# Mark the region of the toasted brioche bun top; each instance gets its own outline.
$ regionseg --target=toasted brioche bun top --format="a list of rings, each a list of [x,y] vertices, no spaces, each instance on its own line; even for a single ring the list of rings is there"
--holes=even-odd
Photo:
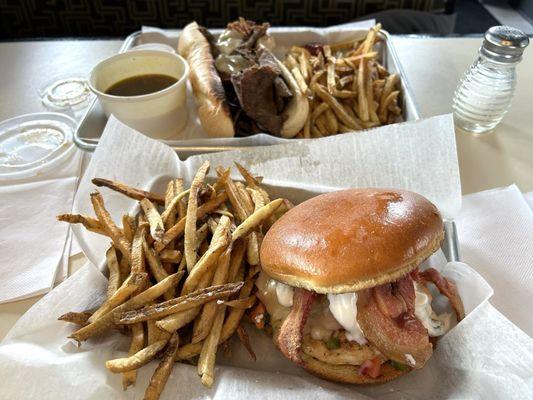
[[[300,287],[320,293],[339,293],[352,292],[394,281],[411,271],[438,249],[444,237],[442,218],[435,205],[421,195],[409,191],[371,188],[367,189],[352,189],[323,194],[304,202],[290,210],[271,227],[265,236],[260,251],[262,268],[272,278],[294,287]]]

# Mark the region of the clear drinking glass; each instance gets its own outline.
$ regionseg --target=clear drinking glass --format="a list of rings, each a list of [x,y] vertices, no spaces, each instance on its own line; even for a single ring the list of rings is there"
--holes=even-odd
[[[478,58],[466,72],[461,79],[455,92],[453,100],[454,119],[456,126],[467,132],[476,133],[484,133],[493,130],[500,122],[509,108],[516,86],[516,66],[521,61],[523,52],[529,41],[528,37],[520,30],[506,26],[496,26],[491,28],[486,32],[484,41],[479,51]]]

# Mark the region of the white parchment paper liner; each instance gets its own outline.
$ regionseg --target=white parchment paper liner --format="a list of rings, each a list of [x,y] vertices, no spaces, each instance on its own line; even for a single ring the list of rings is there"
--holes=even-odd
[[[445,215],[452,216],[460,207],[460,191],[453,131],[450,115],[414,123],[390,126],[373,131],[321,139],[304,144],[290,144],[250,150],[244,152],[213,154],[181,161],[165,146],[136,133],[112,119],[81,183],[75,207],[79,211],[92,214],[87,195],[94,189],[89,180],[95,176],[121,180],[140,187],[162,190],[163,182],[170,176],[182,176],[189,180],[202,159],[210,159],[213,165],[230,165],[234,159],[264,175],[272,190],[297,202],[321,192],[343,187],[372,186],[390,186],[407,188],[422,193],[434,201]],[[231,360],[221,357],[214,389],[203,389],[197,377],[195,367],[182,364],[176,365],[163,394],[163,399],[224,399],[247,398],[251,399],[368,398],[400,399],[459,398],[530,398],[533,372],[533,346],[529,337],[509,322],[486,302],[493,292],[490,286],[470,267],[461,263],[445,264],[442,253],[437,253],[430,262],[456,281],[468,313],[468,317],[444,337],[426,367],[391,383],[374,387],[355,387],[328,382],[312,377],[286,360],[276,351],[270,338],[247,327],[259,361],[253,362],[237,343]],[[108,373],[104,366],[105,360],[124,355],[128,342],[116,332],[100,340],[86,342],[80,350],[66,338],[73,328],[55,319],[64,312],[91,308],[100,301],[105,291],[106,279],[97,268],[89,264],[45,297],[20,319],[0,347],[0,376],[4,377],[0,390],[0,398],[50,398],[61,399],[140,398],[156,363],[141,368],[136,388],[122,393],[119,376]],[[98,260],[108,240],[100,241],[96,235],[84,235],[77,231],[78,237],[88,256]],[[102,188],[108,209],[117,217],[123,209],[133,209],[135,203]]]

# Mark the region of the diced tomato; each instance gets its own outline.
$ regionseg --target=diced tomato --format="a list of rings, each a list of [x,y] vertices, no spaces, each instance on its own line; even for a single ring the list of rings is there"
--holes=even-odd
[[[258,329],[263,329],[265,325],[266,313],[266,309],[263,303],[259,301],[258,301],[257,305],[251,310],[250,314],[250,318],[251,320]]]
[[[375,379],[381,375],[381,360],[379,356],[377,356],[370,360],[366,360],[360,367],[359,370],[359,374],[361,375],[365,375],[367,376]]]

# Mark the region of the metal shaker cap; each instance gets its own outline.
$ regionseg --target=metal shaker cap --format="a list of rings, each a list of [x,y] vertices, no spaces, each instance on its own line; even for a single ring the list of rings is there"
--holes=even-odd
[[[480,50],[482,54],[495,61],[505,63],[513,63],[518,62],[521,60],[524,49],[528,46],[529,42],[528,36],[520,30],[509,26],[493,26],[485,34],[485,38],[482,46]]]

